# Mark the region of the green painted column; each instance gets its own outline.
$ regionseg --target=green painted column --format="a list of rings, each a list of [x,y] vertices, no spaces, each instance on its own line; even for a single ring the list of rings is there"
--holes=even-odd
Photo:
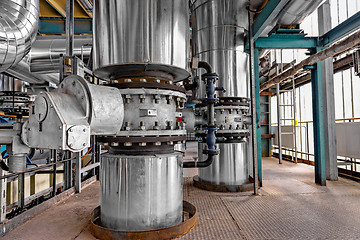
[[[315,182],[322,186],[326,186],[326,166],[325,143],[325,128],[324,115],[323,90],[322,61],[310,67],[311,71],[311,76],[313,103],[313,112],[314,134],[314,139],[315,161]],[[320,48],[316,50],[321,50]]]
[[[255,88],[255,92],[256,112],[256,135],[257,153],[257,157],[258,177],[261,188],[262,185],[262,165],[261,144],[261,133],[260,112],[260,89],[259,68],[259,56],[260,52],[259,49],[255,48],[254,51],[254,72]]]

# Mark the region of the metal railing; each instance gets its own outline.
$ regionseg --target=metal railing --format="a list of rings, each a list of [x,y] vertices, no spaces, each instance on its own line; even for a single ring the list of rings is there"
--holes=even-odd
[[[309,136],[309,125],[314,123],[312,121],[302,121],[298,123],[300,128],[304,128],[306,134],[302,134],[302,130],[300,130],[300,150],[296,149],[296,150],[289,148],[283,147],[281,148],[284,155],[292,156],[295,152],[299,157],[300,162],[307,163],[313,165],[314,163],[314,153],[310,153],[310,143],[313,143],[313,140]],[[353,176],[357,176],[360,172],[360,160],[355,158],[351,158],[340,156],[337,157],[338,163],[338,169],[343,169],[342,173]],[[335,122],[359,122],[360,118],[344,118],[342,119],[336,119]],[[276,145],[272,145],[273,149],[277,149],[272,153],[278,154],[280,148]],[[293,154],[285,154],[290,151]],[[277,123],[276,123],[272,125],[277,125]],[[303,143],[303,142],[305,142],[305,147]]]

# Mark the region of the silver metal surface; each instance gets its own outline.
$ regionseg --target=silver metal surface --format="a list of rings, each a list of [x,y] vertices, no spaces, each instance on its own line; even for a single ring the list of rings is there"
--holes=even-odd
[[[248,55],[244,52],[245,36],[248,26],[247,12],[246,7],[249,1],[245,0],[198,0],[193,3],[192,7],[193,49],[193,55],[201,60],[210,63],[219,76],[219,80],[216,85],[226,88],[226,93],[219,92],[217,96],[245,97],[249,97]],[[198,93],[199,98],[205,98],[205,91],[204,87],[200,87]],[[202,69],[196,74],[199,76],[204,73]]]
[[[74,1],[76,0],[66,0],[66,22],[65,20],[66,26],[66,55],[70,57],[74,56],[73,55],[74,49],[74,6]]]
[[[110,79],[115,79],[126,71],[129,71],[129,64],[133,71],[156,71],[167,72],[174,76],[174,80],[181,80],[189,76],[188,70],[189,52],[189,13],[187,1],[181,0],[150,0],[146,1],[138,0],[101,0],[95,1],[94,12],[94,63],[95,75],[101,78]]]
[[[60,86],[57,92],[69,94],[74,96],[80,104],[85,115],[89,120],[91,130],[91,134],[96,135],[117,135],[121,130],[124,117],[124,106],[122,96],[120,90],[112,87],[90,84],[81,77],[73,75],[65,79]]]
[[[293,0],[283,9],[279,15],[279,19],[278,24],[285,25],[296,25],[302,23],[302,21],[319,7],[325,0]]]
[[[198,173],[199,179],[213,184],[220,185],[240,185],[244,184],[249,183],[248,156],[248,143],[228,143],[226,144],[216,144],[216,148],[220,149],[220,154],[215,157],[213,163],[208,167],[204,168],[200,168]],[[199,157],[199,161],[203,161],[207,159],[207,155],[203,154],[202,151],[206,145],[205,143],[199,143],[199,149],[198,153]]]
[[[9,155],[8,168],[9,166],[9,172],[15,173],[18,172],[23,172],[26,168],[26,154],[18,154],[14,155]]]
[[[60,56],[66,53],[66,38],[63,36],[38,36],[32,46],[31,50],[29,54],[30,60],[30,68],[31,72],[45,73],[54,72],[58,72],[60,68]],[[92,35],[86,35],[82,36],[75,36],[74,41],[74,46],[73,55],[78,57],[81,59],[85,59],[89,58],[91,52],[92,44]]]
[[[30,70],[30,66],[28,60],[28,55],[27,55],[17,64],[12,66],[11,68],[7,69],[6,73],[23,81],[24,81],[35,84],[43,84],[47,82],[59,83],[59,78],[57,74],[57,76],[49,75],[46,76],[35,73],[31,73]]]
[[[0,74],[0,91],[14,91],[23,92],[24,90],[24,83],[21,81],[13,77],[7,76],[9,75]]]
[[[26,167],[26,157],[30,150],[30,148],[25,145],[21,140],[20,136],[18,135],[13,135],[12,138],[13,138],[12,142],[10,146],[8,146],[7,151],[9,155],[9,159],[8,164],[9,168],[9,172],[16,173],[25,171]],[[20,127],[20,125],[14,124],[14,130],[16,127]]]
[[[123,131],[118,134],[120,136],[145,136],[149,135],[153,136],[168,135],[185,135],[186,133],[178,119],[182,117],[181,111],[186,100],[186,94],[177,91],[156,89],[119,89],[124,99],[124,112],[125,110]],[[143,114],[143,112],[149,113],[150,110],[150,114]]]
[[[70,150],[74,152],[78,152],[90,146],[90,134],[95,135],[117,135],[121,130],[124,114],[124,108],[121,94],[118,89],[110,87],[89,84],[85,80],[78,76],[70,76],[63,81],[56,92],[43,92],[39,94],[30,110],[29,120],[23,125],[22,137],[23,141],[29,146],[33,148],[40,148]]]
[[[182,207],[183,203],[182,178],[183,173],[182,166],[182,153],[174,153],[170,154],[141,156],[127,156],[106,154],[102,155],[101,166],[101,222],[106,227],[114,229],[128,231],[151,230],[173,226],[182,222],[183,209]]]
[[[20,62],[21,60],[30,50],[31,45],[35,39],[38,29],[39,5],[39,0],[10,0],[6,1],[2,1],[0,5],[0,72],[4,72],[12,66]]]
[[[336,127],[337,147],[337,155],[340,156],[358,159],[359,158],[360,158],[359,137],[360,131],[360,123],[358,122],[353,122],[351,123],[336,123]]]
[[[335,98],[334,75],[332,69],[334,69],[333,58],[330,58],[322,62],[322,76],[324,80],[323,83],[323,92],[324,96],[323,100],[324,108],[324,118],[325,126],[327,126],[324,130],[326,162],[326,168],[327,180],[332,180],[330,181],[338,180],[337,153],[336,131]],[[331,6],[329,1],[326,1],[318,10],[318,21],[319,35],[322,35],[331,30]]]

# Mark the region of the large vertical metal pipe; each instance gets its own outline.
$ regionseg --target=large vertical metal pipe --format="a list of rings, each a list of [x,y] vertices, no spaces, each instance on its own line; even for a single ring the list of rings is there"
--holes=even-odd
[[[182,135],[185,140],[186,131],[178,124],[176,116],[185,100],[185,96],[180,87],[171,84],[175,81],[180,81],[190,76],[187,70],[189,54],[189,13],[187,1],[181,0],[97,0],[94,6],[94,72],[97,77],[112,81],[112,85],[119,88],[123,96],[125,116],[122,132],[110,143],[110,153],[102,155],[101,164],[101,222],[104,227],[125,231],[135,231],[159,229],[173,226],[181,223],[183,214],[182,179],[182,154],[174,152],[174,144]],[[97,138],[104,143],[108,138]]]
[[[191,4],[192,17],[193,49],[194,56],[211,64],[216,72],[219,76],[219,81],[217,81],[217,86],[226,88],[226,92],[219,92],[218,96],[223,99],[234,98],[249,98],[249,67],[248,54],[244,53],[245,37],[248,26],[247,0],[193,0]],[[234,140],[232,143],[222,143],[216,145],[220,150],[220,155],[215,157],[213,164],[206,168],[199,169],[199,179],[211,184],[222,185],[241,185],[247,183],[249,179],[248,160],[248,154],[249,143]],[[203,88],[199,88],[197,94],[199,98],[205,98],[205,92]],[[205,147],[206,143],[199,143],[199,153]],[[199,72],[198,77],[204,72]]]
[[[167,1],[169,0],[150,0],[146,1],[140,0],[110,0],[108,1],[101,0],[95,1],[94,12],[94,64],[95,74],[101,78],[113,80],[124,76],[135,75],[144,77],[150,75],[155,75],[159,72],[173,80],[182,80],[188,77],[189,73],[187,72],[189,59],[189,13],[187,1],[179,0]]]

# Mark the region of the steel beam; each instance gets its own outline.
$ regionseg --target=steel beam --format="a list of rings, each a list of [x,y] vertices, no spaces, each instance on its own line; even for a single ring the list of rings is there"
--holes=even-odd
[[[341,38],[354,32],[360,28],[360,12],[359,12],[354,15],[346,20],[345,21],[334,28],[330,30],[321,37],[320,40],[323,46],[328,46],[334,43]]]
[[[314,138],[315,165],[315,183],[316,183],[322,186],[326,186],[326,166],[325,143],[324,134],[325,130],[324,115],[323,90],[322,62],[319,62],[311,67],[312,84],[313,106]]]
[[[250,54],[250,63],[249,61],[250,68],[250,79],[251,85],[250,89],[251,95],[251,115],[252,121],[251,136],[252,136],[250,141],[252,146],[253,173],[254,183],[254,195],[258,195],[259,180],[258,155],[257,146],[258,148],[257,139],[257,118],[256,111],[257,113],[256,106],[256,95],[260,92],[257,92],[256,87],[256,68],[258,72],[258,50],[254,46],[254,42],[251,25],[253,22],[252,14],[249,12],[248,16],[250,25],[249,30],[249,36],[248,38]],[[256,50],[257,54],[254,54]],[[256,57],[257,61],[254,61]],[[257,63],[257,68],[255,67]],[[259,76],[258,79],[259,82]],[[261,154],[260,157],[261,159]]]
[[[55,163],[53,166],[52,175],[52,197],[55,197],[56,195],[56,182],[57,168],[56,161],[57,163],[57,150],[51,150],[51,158],[53,163]]]
[[[6,220],[6,195],[7,183],[7,179],[1,179],[0,182],[0,223],[4,223]],[[3,171],[0,167],[0,177],[1,177],[5,175],[5,171]],[[2,158],[0,155],[0,159],[2,160]]]
[[[74,56],[73,55],[74,45],[74,0],[66,0],[66,55],[70,57]]]
[[[337,153],[336,133],[335,110],[334,77],[334,73],[333,58],[329,58],[322,62],[323,95],[324,119],[324,144],[325,148],[326,170],[326,174],[327,180],[335,181],[338,180]],[[323,34],[331,29],[331,13],[330,4],[327,0],[318,10],[318,23],[319,33]]]
[[[255,48],[254,53],[254,70],[255,90],[255,96],[256,116],[256,150],[258,175],[259,183],[260,187],[262,187],[262,165],[261,146],[261,131],[260,114],[261,110],[260,109],[260,87],[259,66],[259,60],[260,50]]]
[[[66,32],[66,27],[65,18],[45,17],[41,17],[39,23],[39,33],[42,34],[65,34]],[[74,21],[74,34],[92,34],[92,19],[86,18],[76,18]]]
[[[19,175],[18,173],[18,206],[21,210],[25,205],[25,175],[24,173],[20,173]]]
[[[81,191],[81,152],[76,152],[78,153],[74,153],[75,157],[75,167],[76,165],[75,174],[75,189],[76,193],[80,193]]]
[[[64,162],[64,184],[65,190],[66,190],[72,187],[73,172],[72,169],[72,160]],[[72,158],[71,153],[72,152],[67,151],[63,153],[65,154],[65,159],[69,159]]]
[[[261,35],[268,25],[270,25],[272,22],[286,5],[290,0],[269,0],[268,2],[257,18],[252,26],[252,30],[254,39],[255,41]]]
[[[259,37],[256,41],[255,46],[256,48],[269,49],[306,49],[315,48],[319,46],[319,39],[316,37],[306,37],[305,35],[299,34],[273,34],[268,37]]]

